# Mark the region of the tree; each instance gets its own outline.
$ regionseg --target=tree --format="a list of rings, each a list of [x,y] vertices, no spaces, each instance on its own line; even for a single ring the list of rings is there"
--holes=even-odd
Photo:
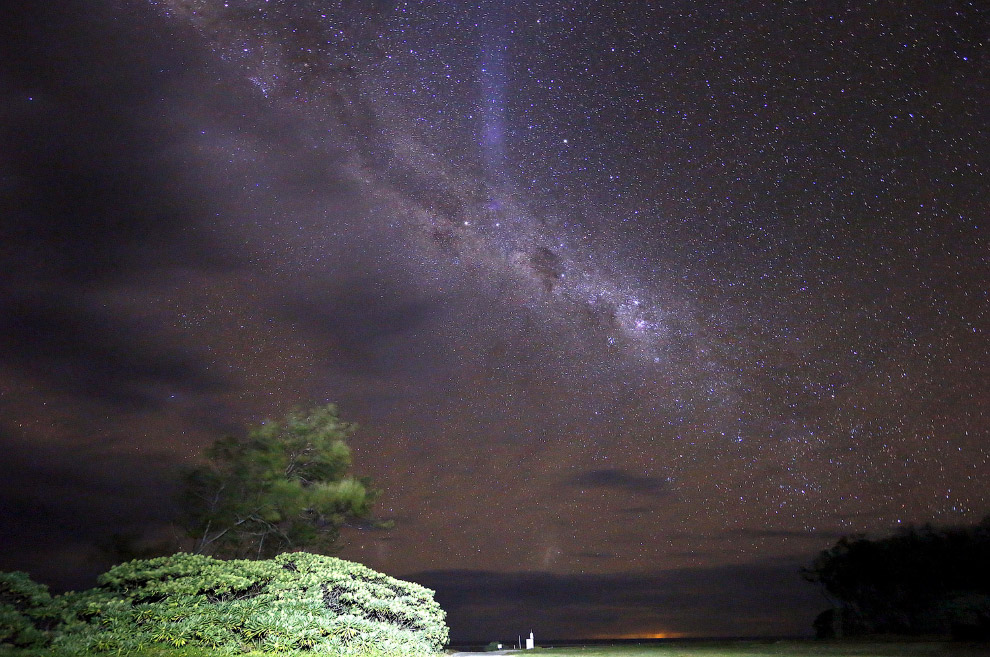
[[[834,607],[815,619],[816,633],[822,636],[865,634],[941,634],[950,632],[956,636],[990,636],[990,520],[990,516],[977,525],[968,527],[907,527],[886,538],[870,540],[862,536],[843,537],[830,549],[822,552],[802,574],[806,580],[819,585]]]
[[[189,535],[195,540],[194,552],[221,556],[265,558],[290,550],[330,551],[339,537],[340,530],[347,522],[370,520],[372,504],[380,495],[367,478],[356,478],[348,474],[352,460],[346,441],[357,426],[341,421],[333,404],[306,411],[294,410],[281,421],[267,421],[249,430],[245,437],[228,436],[217,440],[206,452],[206,463],[191,469],[185,474],[182,498],[183,522]]]

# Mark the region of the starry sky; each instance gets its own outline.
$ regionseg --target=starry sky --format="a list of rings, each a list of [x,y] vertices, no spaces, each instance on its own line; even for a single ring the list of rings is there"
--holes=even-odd
[[[378,512],[397,523],[392,531],[348,531],[341,555],[436,589],[457,641],[516,637],[724,636],[806,634],[825,602],[797,571],[844,533],[884,534],[905,523],[972,523],[989,513],[988,367],[987,14],[972,1],[859,2],[479,0],[68,0],[58,3],[9,3],[0,12],[0,252],[0,570],[26,570],[57,589],[86,587],[108,565],[108,535],[168,539],[176,468],[190,464],[212,440],[297,406],[333,402],[362,429],[352,440],[357,468],[385,490]]]

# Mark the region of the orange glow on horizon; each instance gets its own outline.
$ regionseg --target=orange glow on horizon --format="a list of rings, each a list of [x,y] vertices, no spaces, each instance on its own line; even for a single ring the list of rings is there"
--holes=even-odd
[[[640,632],[624,634],[617,634],[599,635],[592,638],[599,640],[623,640],[646,639],[669,639],[684,638],[685,634],[673,632],[656,632],[649,631],[645,632]]]

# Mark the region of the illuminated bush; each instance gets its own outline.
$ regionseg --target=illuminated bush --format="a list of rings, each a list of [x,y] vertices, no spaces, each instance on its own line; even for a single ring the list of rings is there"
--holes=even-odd
[[[155,644],[177,647],[202,646],[225,652],[262,651],[276,653],[304,650],[334,655],[420,656],[438,653],[448,640],[445,616],[428,588],[389,577],[354,562],[305,553],[288,553],[266,561],[238,560],[224,561],[200,555],[183,554],[122,564],[101,575],[98,588],[80,593],[70,593],[53,599],[49,611],[61,620],[53,645],[68,651],[124,652]]]

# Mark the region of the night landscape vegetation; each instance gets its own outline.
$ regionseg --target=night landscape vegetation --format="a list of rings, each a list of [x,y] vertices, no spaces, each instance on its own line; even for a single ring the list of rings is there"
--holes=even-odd
[[[534,630],[539,652],[564,657],[985,655],[990,634],[990,477],[988,303],[987,12],[971,0],[832,3],[741,1],[68,0],[5,3],[0,13],[0,655],[129,654],[168,657],[253,653],[411,657],[515,642]]]

